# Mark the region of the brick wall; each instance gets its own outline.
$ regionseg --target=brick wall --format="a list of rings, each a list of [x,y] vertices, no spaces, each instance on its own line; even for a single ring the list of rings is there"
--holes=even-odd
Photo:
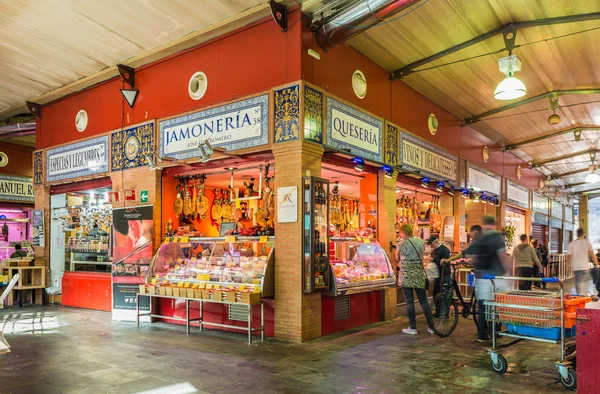
[[[277,236],[277,244],[275,250],[275,336],[280,339],[299,342],[321,337],[321,293],[306,294],[302,293],[302,264],[303,260],[302,245],[302,224],[301,220],[302,200],[300,193],[302,189],[302,177],[306,175],[306,170],[310,170],[312,176],[321,176],[321,159],[323,152],[323,147],[312,143],[298,140],[274,145],[273,150],[276,171],[275,184],[275,190],[280,187],[293,186],[298,187],[298,221],[294,223],[281,223],[275,222],[275,229]]]
[[[378,241],[390,259],[394,268],[396,266],[395,253],[389,251],[390,242],[396,244],[396,233],[395,229],[396,215],[396,179],[397,175],[396,171],[391,179],[384,175],[383,171],[379,171],[377,182],[377,212],[378,216],[377,221],[378,225],[377,230]],[[396,288],[383,290],[383,309],[382,318],[385,320],[390,320],[396,317]]]

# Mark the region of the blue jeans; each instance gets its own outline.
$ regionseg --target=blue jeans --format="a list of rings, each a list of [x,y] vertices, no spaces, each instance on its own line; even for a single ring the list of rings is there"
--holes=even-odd
[[[416,292],[418,300],[425,315],[429,328],[433,328],[434,325],[431,308],[428,302],[425,289],[417,288],[410,288],[404,287],[403,289],[405,297],[407,314],[409,319],[410,328],[416,329],[416,313],[414,303],[414,293]]]

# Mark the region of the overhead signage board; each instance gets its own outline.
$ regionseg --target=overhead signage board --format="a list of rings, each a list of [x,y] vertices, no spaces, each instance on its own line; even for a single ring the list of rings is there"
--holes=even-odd
[[[540,195],[536,193],[533,193],[533,209],[534,211],[548,215],[549,207],[549,201],[547,197]]]
[[[529,209],[529,190],[521,186],[515,184],[507,180],[507,199],[508,203],[524,208]]]
[[[468,171],[468,188],[473,189],[476,191],[481,191],[490,193],[499,196],[501,193],[501,182],[500,177],[491,174],[486,171],[474,168],[471,166],[469,166]]]
[[[416,137],[401,131],[401,139],[400,162],[403,168],[418,172],[423,175],[440,180],[447,181],[457,185],[458,179],[458,159],[457,157],[438,148]]]
[[[551,201],[551,210],[552,216],[559,219],[563,219],[563,205],[558,202],[554,201]]]
[[[51,182],[64,180],[108,172],[108,135],[96,138],[87,140],[47,150],[46,155],[46,172],[47,182]]]
[[[269,94],[255,97],[216,107],[160,121],[159,126],[159,156],[180,159],[187,159],[202,156],[198,146],[207,139],[212,147],[221,147],[228,151],[269,144],[269,113]]]
[[[34,202],[34,192],[32,180],[32,177],[28,177],[16,176],[0,174],[0,201],[11,201]]]
[[[568,206],[565,206],[565,221],[572,223],[573,221],[573,208]]]
[[[327,96],[327,122],[326,126],[327,138],[327,145],[335,149],[347,151],[353,155],[369,160],[377,162],[383,162],[382,138],[383,128],[383,122],[380,120],[332,98]]]

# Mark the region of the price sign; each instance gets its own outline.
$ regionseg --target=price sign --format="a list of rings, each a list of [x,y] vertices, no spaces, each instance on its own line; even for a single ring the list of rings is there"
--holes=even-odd
[[[229,243],[233,243],[236,242],[236,236],[226,236],[225,239],[225,241]]]
[[[268,236],[260,236],[260,241],[258,242],[263,243],[267,243],[268,241]]]
[[[369,238],[363,238],[363,242],[367,244],[370,244],[371,242]]]
[[[180,237],[180,243],[188,243],[189,241],[189,236],[184,236],[186,237]]]

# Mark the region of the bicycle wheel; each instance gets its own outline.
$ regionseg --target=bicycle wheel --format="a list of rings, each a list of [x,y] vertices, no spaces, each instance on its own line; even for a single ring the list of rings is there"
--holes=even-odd
[[[434,325],[433,329],[436,335],[443,337],[449,336],[455,329],[458,323],[459,317],[458,307],[451,293],[447,294],[441,293],[435,296],[433,300],[434,316]]]

